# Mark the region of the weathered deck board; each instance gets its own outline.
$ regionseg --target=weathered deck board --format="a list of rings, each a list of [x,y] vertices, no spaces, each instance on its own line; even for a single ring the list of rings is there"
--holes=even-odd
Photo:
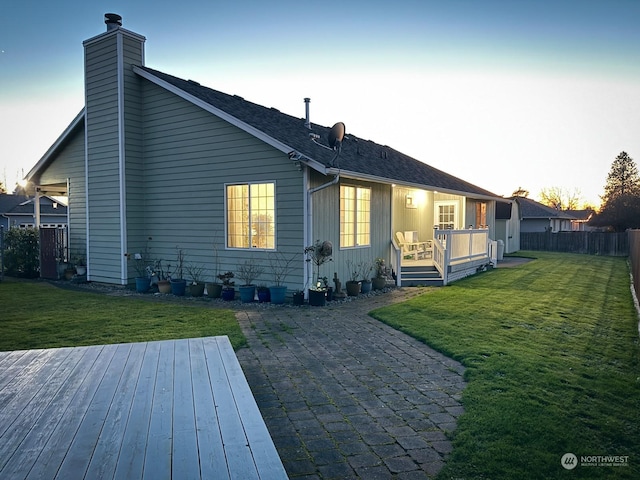
[[[227,336],[198,339],[11,352],[0,352],[0,479],[158,479],[194,478],[287,479],[286,474]]]

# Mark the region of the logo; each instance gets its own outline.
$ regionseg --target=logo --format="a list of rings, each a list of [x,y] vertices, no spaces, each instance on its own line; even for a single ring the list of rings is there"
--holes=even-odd
[[[572,453],[567,453],[563,455],[561,459],[561,463],[562,467],[568,470],[571,470],[577,467],[578,463],[576,455]]]

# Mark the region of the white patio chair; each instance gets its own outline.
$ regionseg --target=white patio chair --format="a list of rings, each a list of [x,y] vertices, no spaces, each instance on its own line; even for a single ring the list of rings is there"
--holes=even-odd
[[[430,248],[430,242],[406,242],[404,235],[401,231],[396,232],[396,236],[402,250],[403,254],[403,258],[407,258],[411,257],[415,260],[423,259],[427,255],[431,256],[432,252]]]

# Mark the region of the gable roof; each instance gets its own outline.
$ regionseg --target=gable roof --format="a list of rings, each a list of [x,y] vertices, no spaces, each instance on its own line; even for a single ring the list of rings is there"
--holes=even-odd
[[[62,203],[48,196],[40,196],[40,211],[41,215],[52,216],[67,216],[67,207]],[[25,200],[25,197],[19,196],[20,198],[19,203],[9,210],[3,213],[8,216],[34,216],[34,198],[29,198]]]
[[[576,219],[571,214],[565,211],[546,206],[529,198],[523,197],[514,197],[512,198],[520,204],[520,213],[521,219],[567,219],[571,220]]]
[[[309,135],[311,133],[321,136],[319,142],[327,144],[330,127],[313,124],[311,130],[305,126],[305,119],[287,115],[274,108],[269,108],[247,101],[236,95],[231,95],[205,87],[194,81],[181,79],[147,67],[135,67],[134,71],[149,80],[201,106],[210,106],[212,113],[222,115],[250,133],[263,132],[275,147],[296,156],[323,173],[335,174],[339,172],[343,175],[372,180],[389,181],[445,192],[462,193],[479,198],[498,199],[502,197],[417,160],[387,146],[380,145],[348,133],[342,143],[341,153],[334,168],[331,163],[335,153],[312,142]]]
[[[133,69],[139,75],[224,119],[322,173],[382,182],[389,182],[448,193],[461,194],[479,199],[511,201],[500,196],[431,166],[389,147],[347,133],[343,142],[340,156],[335,166],[331,165],[336,153],[314,143],[310,138],[310,133],[318,135],[322,144],[327,144],[330,127],[313,124],[311,130],[305,126],[305,119],[287,115],[274,108],[265,107],[248,101],[237,95],[231,95],[205,87],[191,80],[186,80],[143,66],[138,66]],[[65,146],[71,136],[84,128],[84,108],[26,176],[31,181],[50,164],[59,150]]]
[[[24,202],[26,197],[22,195],[0,194],[0,215],[4,214],[10,211],[22,202]]]

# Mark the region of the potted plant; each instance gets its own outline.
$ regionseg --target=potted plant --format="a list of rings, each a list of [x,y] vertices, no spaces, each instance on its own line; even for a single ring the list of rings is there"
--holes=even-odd
[[[203,279],[203,275],[204,267],[191,263],[190,263],[185,266],[191,281],[189,285],[189,291],[191,296],[196,297],[202,297],[204,293],[205,283]]]
[[[238,276],[243,282],[239,289],[241,299],[242,303],[246,303],[254,301],[256,289],[256,285],[254,283],[255,279],[259,277],[265,270],[256,262],[254,258],[249,258],[239,265],[238,270]]]
[[[151,282],[151,270],[147,260],[146,249],[143,253],[125,254],[129,260],[132,256],[134,260],[134,265],[136,272],[135,285],[136,283],[136,291],[143,294],[149,290]]]
[[[84,256],[83,257],[82,255],[77,257],[75,263],[76,269],[76,273],[79,275],[86,275],[86,262]]]
[[[359,265],[360,269],[361,289],[361,293],[369,293],[372,288],[371,273],[373,269],[373,264],[368,261],[362,261]]]
[[[346,283],[347,296],[357,296],[360,292],[361,286],[361,282],[359,281],[360,273],[360,266],[352,261],[347,259],[347,266],[349,271],[350,279]]]
[[[309,304],[315,306],[321,306],[325,305],[326,301],[327,283],[322,281],[320,277],[320,266],[332,260],[332,243],[329,241],[323,241],[317,240],[314,244],[305,248],[304,252],[307,257],[307,261],[313,263],[315,272],[315,280],[312,287],[309,290]]]
[[[152,284],[155,280],[159,293],[167,294],[171,292],[171,286],[168,272],[169,272],[172,266],[168,265],[166,271],[162,265],[162,260],[160,259],[155,262],[154,270],[151,276],[152,280]]]
[[[294,255],[287,257],[283,254],[279,252],[273,252],[269,257],[270,268],[274,278],[274,285],[269,287],[271,303],[276,304],[283,304],[285,299],[287,287],[283,284],[291,270],[291,265],[295,257]]]
[[[65,268],[64,271],[64,278],[67,280],[71,280],[76,273],[76,270],[72,263],[68,263]]]
[[[207,282],[206,287],[207,295],[212,298],[218,298],[221,296],[222,288],[222,284],[217,282],[218,278],[218,274],[220,269],[220,265],[218,253],[218,249],[216,241],[217,234],[214,235],[213,250],[214,254],[213,257],[214,259],[213,282]]]
[[[263,303],[270,302],[271,298],[270,297],[270,288],[265,285],[259,285],[257,288],[257,294],[259,303]]]
[[[228,271],[217,275],[218,279],[222,281],[222,288],[221,293],[222,299],[226,301],[230,301],[234,299],[235,295],[235,290],[234,288],[235,282],[231,280],[234,276],[234,272]]]
[[[177,246],[176,247],[176,261],[175,276],[172,276],[170,280],[171,284],[171,291],[173,295],[180,296],[184,296],[186,289],[186,280],[184,279],[185,261],[185,255],[184,250]]]
[[[304,291],[300,290],[299,290],[293,293],[293,304],[296,305],[304,305]]]
[[[373,289],[378,290],[382,289],[386,286],[387,278],[388,274],[384,258],[376,258],[375,263],[375,276],[372,280],[372,285]]]

